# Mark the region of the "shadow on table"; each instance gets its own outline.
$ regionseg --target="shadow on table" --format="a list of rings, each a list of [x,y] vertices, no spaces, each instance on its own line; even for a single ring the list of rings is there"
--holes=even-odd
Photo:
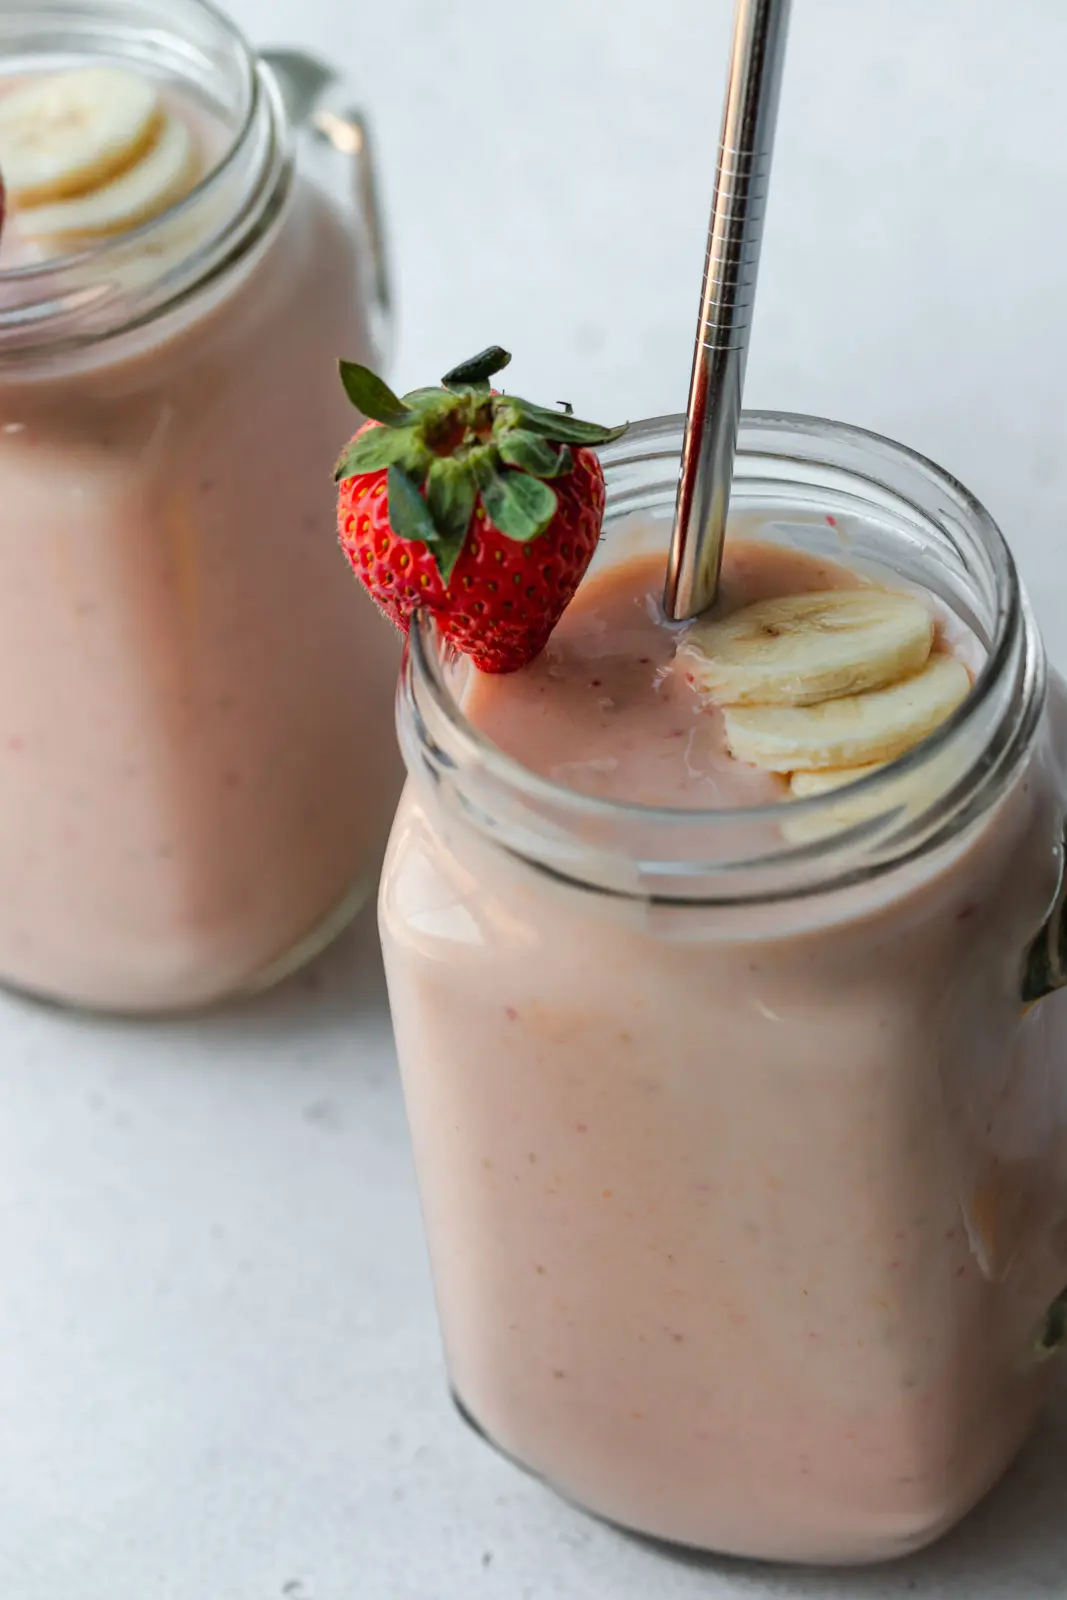
[[[1067,1594],[1067,1372],[1061,1378],[1040,1427],[1004,1480],[957,1528],[932,1547],[896,1563],[864,1569],[753,1568],[751,1563],[734,1563],[677,1550],[666,1551],[667,1559],[690,1567],[760,1574],[761,1593],[780,1593],[792,1600],[862,1600],[914,1593],[940,1600],[973,1600],[977,1594],[1002,1594],[1012,1600],[1029,1600],[1030,1596]]]

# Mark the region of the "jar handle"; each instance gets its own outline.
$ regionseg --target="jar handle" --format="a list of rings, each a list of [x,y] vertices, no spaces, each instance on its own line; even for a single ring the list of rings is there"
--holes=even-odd
[[[1059,848],[1059,881],[1051,909],[1042,928],[1028,950],[1024,967],[1022,997],[1025,1003],[1033,1003],[1067,984],[1067,823]]]
[[[312,150],[329,158],[332,163],[341,157],[348,191],[346,196],[353,204],[362,235],[365,295],[373,342],[383,365],[388,361],[392,340],[394,307],[391,276],[372,137],[367,115],[352,103],[343,82],[329,66],[307,53],[286,49],[262,50],[260,60],[270,71],[278,87],[292,128],[310,137]]]

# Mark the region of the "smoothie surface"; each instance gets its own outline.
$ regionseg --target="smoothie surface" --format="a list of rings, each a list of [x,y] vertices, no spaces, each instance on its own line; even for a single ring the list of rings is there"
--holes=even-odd
[[[701,701],[673,658],[685,627],[667,622],[662,607],[663,557],[648,554],[587,577],[540,657],[521,671],[501,677],[475,673],[465,705],[468,718],[504,752],[542,776],[581,793],[602,799],[682,809],[725,809],[761,805],[789,798],[784,779],[735,760],[727,748],[721,712]],[[726,546],[716,612],[726,615],[757,600],[857,585],[862,580],[839,564],[758,540],[738,540]]]

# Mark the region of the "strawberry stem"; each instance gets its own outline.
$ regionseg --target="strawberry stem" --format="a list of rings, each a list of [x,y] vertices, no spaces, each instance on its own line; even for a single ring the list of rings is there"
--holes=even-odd
[[[445,388],[452,389],[488,385],[488,380],[508,366],[512,359],[511,354],[499,346],[490,346],[475,356],[451,369],[441,380]]]
[[[491,522],[507,537],[523,543],[538,537],[553,522],[559,504],[550,482],[572,472],[575,463],[571,446],[588,448],[607,443],[624,434],[627,425],[610,429],[575,417],[570,406],[556,412],[513,396],[492,393],[489,381],[512,361],[509,352],[494,345],[447,372],[439,389],[421,388],[398,398],[377,374],[357,363],[339,363],[346,394],[363,415],[382,426],[361,431],[342,455],[335,472],[338,480],[387,469],[390,520],[398,536],[424,543],[432,550],[446,582],[464,545],[479,494]]]

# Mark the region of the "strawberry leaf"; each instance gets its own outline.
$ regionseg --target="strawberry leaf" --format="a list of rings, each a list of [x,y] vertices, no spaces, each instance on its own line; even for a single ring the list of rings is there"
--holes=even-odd
[[[622,436],[629,424],[609,428],[583,421],[569,414],[552,411],[513,396],[508,401],[516,426],[557,443],[568,443],[591,446],[606,444]]]
[[[339,364],[341,380],[350,401],[366,417],[389,427],[402,427],[414,421],[414,414],[393,392],[386,383],[368,368],[359,364],[342,360]]]
[[[469,464],[446,457],[434,459],[429,471],[426,487],[426,500],[441,542],[458,541],[460,549],[467,534],[475,506],[477,488],[473,471]]]
[[[453,571],[466,542],[466,532],[460,537],[439,538],[430,548],[443,582],[447,585],[450,581]]]
[[[341,455],[335,470],[335,477],[338,481],[358,475],[376,472],[387,466],[404,462],[409,455],[417,454],[417,448],[410,434],[405,430],[378,427],[370,430],[352,441]]]
[[[439,387],[414,389],[403,396],[403,404],[419,415],[420,420],[425,420],[426,413],[439,409],[444,411],[455,405],[455,397],[444,389]]]
[[[492,346],[450,370],[441,381],[447,389],[474,387],[479,388],[488,386],[488,380],[508,366],[512,359],[511,354],[498,346]]]
[[[534,433],[521,430],[512,430],[502,435],[498,443],[499,455],[504,462],[538,478],[553,478],[569,472],[573,466],[573,456],[565,445],[557,449],[550,442]]]
[[[404,472],[394,465],[388,470],[388,502],[389,522],[394,533],[398,538],[433,545],[440,537],[428,507],[417,486]]]
[[[555,517],[558,506],[557,494],[545,483],[520,471],[498,472],[487,457],[475,463],[478,486],[486,512],[498,530],[517,542],[528,542],[543,533]]]

